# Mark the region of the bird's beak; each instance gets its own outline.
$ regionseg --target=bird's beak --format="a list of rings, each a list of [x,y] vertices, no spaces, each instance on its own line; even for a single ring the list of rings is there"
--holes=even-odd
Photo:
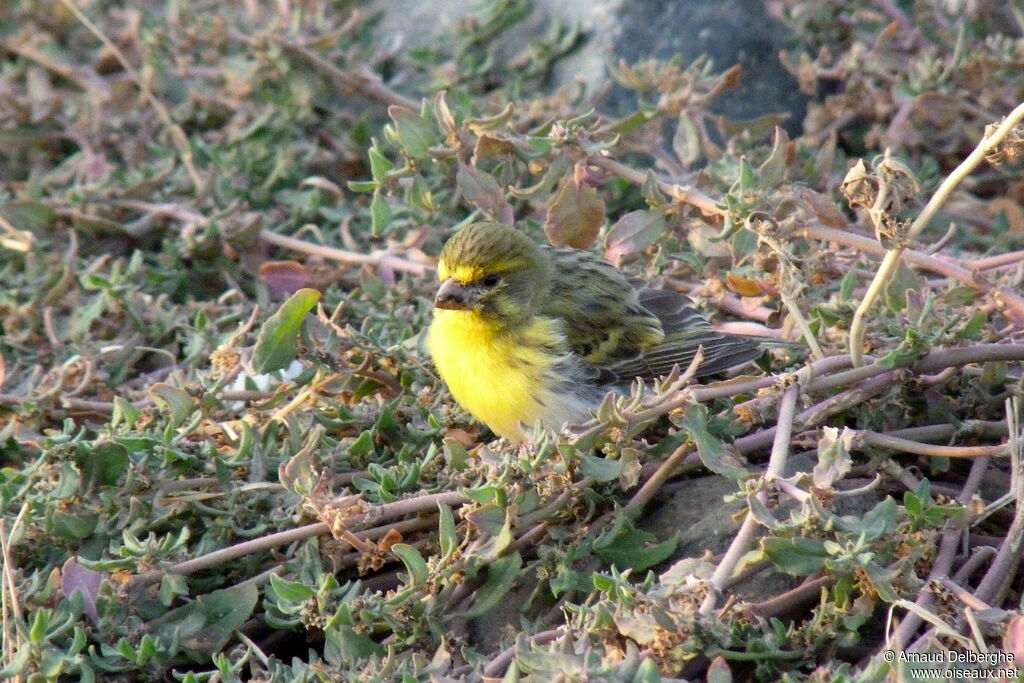
[[[465,286],[452,278],[447,278],[440,286],[435,296],[434,303],[435,307],[440,309],[457,310],[464,310],[469,308],[469,294]]]

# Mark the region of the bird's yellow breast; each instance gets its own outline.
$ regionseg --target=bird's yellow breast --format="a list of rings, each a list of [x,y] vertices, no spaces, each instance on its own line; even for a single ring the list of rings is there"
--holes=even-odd
[[[551,388],[547,381],[550,369],[560,356],[551,350],[564,346],[564,340],[555,320],[538,317],[521,329],[512,332],[471,311],[435,309],[428,337],[428,348],[440,376],[447,384],[454,398],[478,420],[488,425],[496,434],[515,440],[526,438],[522,425],[532,426],[552,408]]]

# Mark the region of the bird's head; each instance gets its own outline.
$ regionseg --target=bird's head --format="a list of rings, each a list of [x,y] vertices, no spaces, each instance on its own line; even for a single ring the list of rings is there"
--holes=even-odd
[[[433,301],[437,309],[466,311],[507,324],[523,320],[533,314],[535,303],[549,290],[552,267],[550,256],[525,235],[512,227],[500,223],[482,222],[468,225],[448,240],[441,253],[438,265],[438,273],[441,284]]]

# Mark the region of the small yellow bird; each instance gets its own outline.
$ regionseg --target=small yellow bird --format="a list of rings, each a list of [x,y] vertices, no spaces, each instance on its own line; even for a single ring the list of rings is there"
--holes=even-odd
[[[504,224],[483,222],[468,225],[452,237],[443,248],[437,268],[441,283],[434,301],[434,317],[428,333],[428,348],[439,373],[460,405],[499,436],[521,442],[538,421],[551,429],[584,422],[609,390],[626,387],[637,377],[652,378],[668,374],[676,363],[686,369],[700,346],[705,354],[696,376],[710,376],[758,357],[760,350],[757,340],[715,332],[683,295],[665,290],[635,289],[613,265],[592,252],[538,245],[521,232]]]

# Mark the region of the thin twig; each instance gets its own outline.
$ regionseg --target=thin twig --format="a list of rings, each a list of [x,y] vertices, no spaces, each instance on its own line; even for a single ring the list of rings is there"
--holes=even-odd
[[[660,190],[677,202],[683,204],[689,204],[696,207],[704,214],[710,216],[724,216],[726,212],[710,197],[690,186],[684,187],[658,179],[657,183]],[[647,178],[646,174],[608,157],[598,154],[593,154],[587,157],[587,163],[609,171],[635,185],[642,186]]]
[[[164,573],[187,575],[206,569],[218,566],[233,559],[312,537],[331,533],[330,526],[322,521],[237,544],[177,564],[164,571],[157,571],[139,575],[133,578],[133,584],[145,585],[160,580]],[[462,505],[470,500],[458,492],[444,492],[409,498],[376,507],[365,513],[352,516],[345,522],[350,526],[363,522],[377,523],[387,519],[392,519],[417,512],[435,510],[439,504],[450,506]]]
[[[1001,308],[1007,309],[1020,319],[1024,321],[1024,297],[1009,287],[994,285],[982,277],[978,272],[915,250],[906,249],[903,254],[906,261],[910,264],[941,275],[982,291],[991,296]],[[855,248],[862,252],[881,255],[887,252],[875,239],[851,230],[843,230],[820,225],[807,225],[802,228],[805,237],[834,243]]]
[[[931,457],[966,458],[977,458],[993,456],[998,457],[1008,455],[1009,449],[1007,445],[958,447],[922,443],[881,433],[865,430],[854,430],[855,438],[854,447],[861,446],[872,446]]]
[[[385,267],[398,271],[406,272],[421,276],[432,270],[432,266],[407,260],[385,251],[376,251],[369,254],[363,254],[317,244],[276,233],[269,230],[264,230],[259,233],[261,239],[271,244],[289,249],[319,256],[344,263]]]
[[[740,560],[747,552],[753,540],[758,524],[753,513],[748,512],[740,528],[723,557],[708,580],[710,590],[700,608],[700,613],[706,615],[713,611],[722,587],[732,574]],[[794,380],[784,393],[780,402],[778,419],[772,452],[764,476],[765,483],[771,483],[783,476],[790,446],[790,440],[796,413],[796,406],[800,393],[800,383]],[[767,504],[769,494],[765,488],[755,494],[759,502]]]
[[[417,113],[420,109],[420,102],[399,93],[384,85],[379,76],[366,67],[355,69],[343,70],[325,59],[305,46],[288,40],[276,39],[279,45],[324,71],[340,86],[346,90],[360,93],[368,99],[387,105],[398,105]]]
[[[934,193],[922,211],[911,225],[907,233],[906,243],[898,244],[888,251],[864,297],[855,312],[851,324],[849,338],[849,349],[855,366],[863,366],[862,349],[866,326],[866,315],[891,278],[906,247],[929,223],[939,209],[948,199],[954,190],[985,158],[986,154],[1003,141],[1008,134],[1016,128],[1024,117],[1024,102],[1013,110],[992,134],[984,138],[958,167],[954,169]]]
[[[968,270],[979,272],[1007,266],[1019,266],[1024,265],[1024,251],[1016,251],[978,259],[966,262],[964,265]]]
[[[822,590],[831,586],[839,579],[833,575],[828,575],[808,580],[800,585],[773,598],[757,603],[753,603],[747,607],[746,612],[757,617],[766,618],[778,617],[819,598]]]

